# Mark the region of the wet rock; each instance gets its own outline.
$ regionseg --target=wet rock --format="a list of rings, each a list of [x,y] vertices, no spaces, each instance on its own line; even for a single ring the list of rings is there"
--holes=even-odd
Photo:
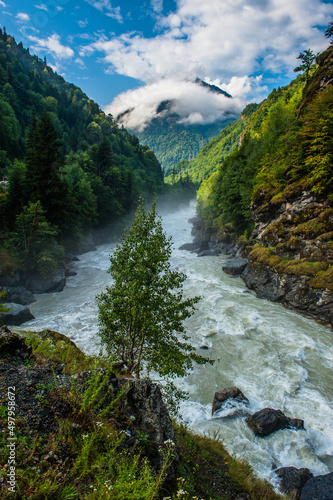
[[[20,304],[10,303],[6,303],[6,307],[10,309],[0,317],[0,325],[13,325],[18,326],[27,321],[35,318],[31,313],[28,307],[24,306]]]
[[[279,274],[274,270],[257,262],[250,259],[248,265],[246,273],[242,276],[246,284],[250,289],[255,291],[258,297],[281,303],[286,306],[306,315],[319,320],[324,323],[328,323],[333,327],[333,291],[322,289],[313,289],[309,284],[309,278],[306,276],[296,276]]]
[[[239,275],[243,273],[246,268],[248,263],[247,259],[237,258],[236,258],[226,262],[222,265],[222,270],[228,274],[233,275]]]
[[[13,287],[4,287],[4,290],[6,293],[4,300],[4,302],[11,302],[23,305],[28,305],[36,301],[36,300],[34,296],[26,287],[22,286],[17,286]]]
[[[308,480],[312,478],[313,474],[306,468],[298,469],[294,467],[283,467],[276,470],[275,472],[279,478],[280,482],[280,488],[283,493],[285,493],[295,500],[299,500],[301,493],[302,489]]]
[[[333,471],[331,473],[324,475],[314,477],[308,480],[303,488],[300,496],[300,500],[333,500]]]
[[[185,243],[179,247],[179,250],[184,250],[194,252],[199,250],[198,245],[194,243]]]
[[[300,419],[293,419],[286,416],[284,414],[281,410],[277,410],[269,408],[265,408],[255,413],[251,416],[246,419],[246,422],[249,427],[254,433],[256,435],[262,437],[266,436],[278,430],[287,428],[304,429],[304,421]]]
[[[212,408],[212,415],[218,410],[220,410],[223,405],[227,402],[232,404],[232,400],[235,402],[241,402],[247,404],[250,402],[244,395],[240,389],[236,387],[229,387],[216,392],[214,398]]]
[[[214,256],[218,255],[218,251],[215,249],[209,249],[207,250],[201,251],[198,255],[198,257],[210,256]]]
[[[51,293],[58,292],[62,291],[66,283],[66,274],[65,269],[61,269],[53,273],[51,273],[46,276],[36,275],[31,276],[27,278],[26,283],[27,288],[34,294]]]

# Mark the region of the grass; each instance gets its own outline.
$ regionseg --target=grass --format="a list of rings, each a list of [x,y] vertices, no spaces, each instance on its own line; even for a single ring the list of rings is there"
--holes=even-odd
[[[174,482],[164,483],[167,471],[175,456],[174,444],[166,441],[160,449],[163,457],[160,467],[152,467],[158,444],[150,441],[150,436],[126,418],[119,403],[127,386],[114,397],[106,385],[113,367],[102,358],[86,356],[69,339],[55,332],[24,332],[25,339],[33,348],[32,366],[45,366],[49,363],[65,363],[64,372],[68,374],[78,373],[90,368],[89,377],[72,377],[70,386],[60,385],[57,377],[52,384],[43,380],[36,383],[33,389],[36,399],[45,411],[54,408],[55,401],[63,401],[63,418],[59,418],[57,430],[46,434],[29,428],[24,418],[16,418],[16,493],[2,489],[0,494],[2,499],[71,500],[103,500],[107,498],[117,500],[150,500],[166,498],[170,500],[230,500],[240,495],[249,495],[251,499],[274,500],[285,498],[276,494],[268,483],[257,479],[249,465],[233,459],[220,441],[192,434],[186,427],[174,424],[179,455],[177,478]],[[0,426],[3,430],[0,446],[0,476],[6,485],[8,453],[7,407],[4,403],[0,408]],[[137,438],[135,446],[127,446],[127,430],[135,428]]]

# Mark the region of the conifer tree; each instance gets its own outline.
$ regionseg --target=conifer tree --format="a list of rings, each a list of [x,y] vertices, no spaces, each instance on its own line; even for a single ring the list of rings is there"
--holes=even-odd
[[[32,124],[29,133],[27,144],[27,155],[26,159],[27,171],[27,187],[29,191],[29,199],[33,202],[40,201],[48,219],[52,224],[63,227],[70,202],[67,189],[61,178],[60,171],[61,164],[60,143],[58,140],[56,131],[49,117],[48,113],[44,112],[38,122],[33,115]]]

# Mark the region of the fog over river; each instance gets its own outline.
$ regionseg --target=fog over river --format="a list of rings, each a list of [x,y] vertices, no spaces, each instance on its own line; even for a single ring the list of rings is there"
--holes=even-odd
[[[249,462],[258,475],[274,482],[272,472],[274,468],[284,466],[307,467],[315,475],[328,473],[333,470],[333,337],[332,331],[274,303],[259,299],[247,289],[241,279],[230,277],[222,271],[222,264],[228,256],[202,257],[178,249],[180,245],[192,241],[189,219],[195,215],[195,203],[189,206],[163,215],[163,223],[166,233],[172,236],[174,245],[171,263],[189,276],[184,285],[187,296],[202,295],[197,311],[187,322],[188,332],[199,353],[216,360],[214,365],[195,366],[192,373],[178,384],[190,392],[190,399],[182,405],[181,411],[184,419],[195,432],[220,437],[230,453]],[[96,297],[112,279],[108,273],[109,256],[115,245],[103,244],[96,251],[80,255],[80,261],[71,263],[71,268],[77,272],[76,276],[68,278],[64,292],[36,296],[37,302],[29,306],[36,319],[24,324],[22,328],[40,329],[49,328],[66,334],[86,353],[98,352]],[[255,437],[246,424],[244,417],[226,418],[234,410],[226,410],[217,418],[211,419],[211,406],[215,391],[234,385],[238,386],[249,400],[251,413],[266,407],[280,409],[288,416],[305,420],[305,430],[281,430],[265,438]],[[208,350],[199,349],[203,344],[209,346]]]

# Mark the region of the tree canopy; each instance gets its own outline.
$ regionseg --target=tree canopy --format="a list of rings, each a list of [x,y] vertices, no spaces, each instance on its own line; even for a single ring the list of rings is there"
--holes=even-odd
[[[186,276],[182,273],[172,269],[169,260],[171,253],[171,238],[167,237],[163,231],[161,220],[156,211],[156,202],[147,213],[141,200],[132,226],[126,233],[110,258],[111,265],[108,271],[114,280],[98,297],[100,330],[99,335],[109,355],[120,361],[126,366],[127,373],[138,377],[144,368],[148,374],[153,370],[162,376],[184,376],[194,361],[203,364],[208,360],[196,354],[185,331],[184,320],[192,315],[199,297],[184,298],[183,286]]]

